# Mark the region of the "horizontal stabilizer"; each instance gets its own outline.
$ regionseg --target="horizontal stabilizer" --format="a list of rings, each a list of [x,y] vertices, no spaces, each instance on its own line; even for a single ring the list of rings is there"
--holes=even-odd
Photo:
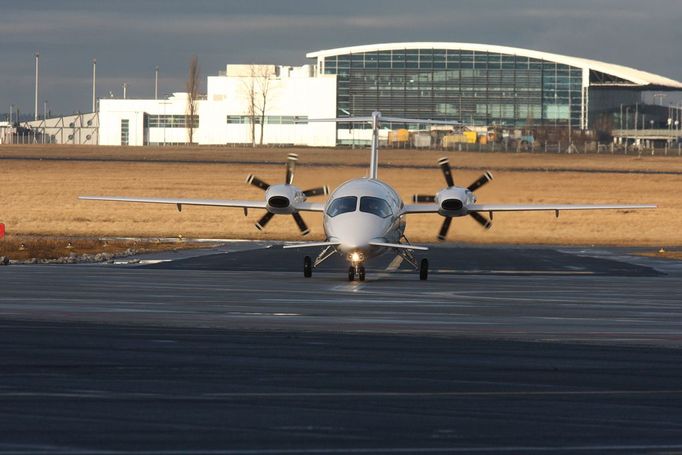
[[[340,245],[340,242],[310,242],[308,243],[303,243],[287,244],[282,247],[285,249],[300,248],[323,247],[332,246],[336,246]]]
[[[379,242],[369,242],[369,245],[381,247],[400,249],[409,250],[416,250],[425,251],[430,248],[405,244],[399,244]]]

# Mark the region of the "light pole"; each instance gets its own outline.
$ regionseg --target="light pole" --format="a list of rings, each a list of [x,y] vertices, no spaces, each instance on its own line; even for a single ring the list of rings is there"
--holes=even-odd
[[[47,114],[47,109],[48,103],[47,105],[47,100],[44,100],[43,107],[43,126],[42,139],[42,143],[45,144],[46,136],[46,130],[47,124],[46,126]]]
[[[123,93],[123,99],[127,99],[127,90],[128,86],[127,82],[123,82],[125,83],[122,83]]]
[[[625,123],[625,131],[627,131],[629,127],[629,118],[630,106],[626,106]],[[625,134],[625,144],[626,150],[627,152],[628,140],[628,136],[629,135]]]
[[[34,120],[38,120],[38,107],[39,85],[39,52],[35,52],[35,86],[34,109]]]
[[[158,91],[159,71],[159,65],[155,66],[155,89],[154,94],[155,98],[153,99],[157,100],[158,98]]]
[[[96,60],[94,57],[92,60],[92,112],[95,113],[97,109],[96,102]]]

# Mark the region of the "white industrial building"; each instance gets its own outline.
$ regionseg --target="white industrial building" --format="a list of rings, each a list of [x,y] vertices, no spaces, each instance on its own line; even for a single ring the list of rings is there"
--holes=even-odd
[[[312,129],[305,121],[309,118],[327,118],[336,116],[336,76],[316,77],[312,66],[292,67],[268,65],[228,65],[225,72],[217,76],[208,76],[206,95],[197,100],[195,125],[193,142],[200,144],[226,144],[260,142],[262,106],[265,91],[265,126],[263,130],[263,144],[287,144],[323,146],[334,146],[336,137],[334,124],[316,124]],[[176,93],[167,99],[161,100],[105,99],[100,101],[100,145],[142,145],[183,144],[188,142],[188,93]]]

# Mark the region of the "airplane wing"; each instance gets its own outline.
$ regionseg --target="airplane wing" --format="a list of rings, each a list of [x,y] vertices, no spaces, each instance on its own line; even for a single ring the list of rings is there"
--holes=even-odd
[[[402,214],[423,213],[438,213],[440,207],[436,204],[406,204],[403,208]]]
[[[469,212],[499,212],[522,211],[551,211],[574,210],[620,210],[651,209],[656,208],[656,205],[631,205],[609,204],[590,205],[588,204],[477,204],[467,207]],[[438,204],[430,204],[406,204],[403,209],[403,214],[426,213],[438,213],[439,209]]]
[[[176,205],[180,209],[182,205],[209,206],[266,209],[266,201],[236,200],[222,200],[200,199],[183,199],[161,198],[115,197],[117,196],[80,196],[79,199],[84,200],[104,201],[125,202],[140,203],[169,204]],[[301,203],[296,206],[298,211],[305,211],[322,212],[324,209],[324,203]]]
[[[651,209],[656,208],[656,205],[636,205],[604,204],[592,205],[586,204],[475,204],[467,208],[469,212],[491,212],[514,211],[549,211],[572,210],[610,210]]]

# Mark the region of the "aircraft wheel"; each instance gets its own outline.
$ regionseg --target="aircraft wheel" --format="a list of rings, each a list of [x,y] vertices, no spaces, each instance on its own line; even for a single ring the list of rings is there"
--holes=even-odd
[[[351,266],[350,265],[348,273],[348,277],[349,281],[353,281],[355,278],[356,270],[355,272],[355,267]]]
[[[312,276],[312,262],[310,257],[309,256],[305,256],[304,261],[304,277],[309,278]]]
[[[419,273],[420,277],[420,280],[427,280],[428,276],[428,261],[425,257],[421,260]]]
[[[365,281],[365,270],[364,266],[360,265],[362,266],[358,266],[358,277],[360,281]]]

